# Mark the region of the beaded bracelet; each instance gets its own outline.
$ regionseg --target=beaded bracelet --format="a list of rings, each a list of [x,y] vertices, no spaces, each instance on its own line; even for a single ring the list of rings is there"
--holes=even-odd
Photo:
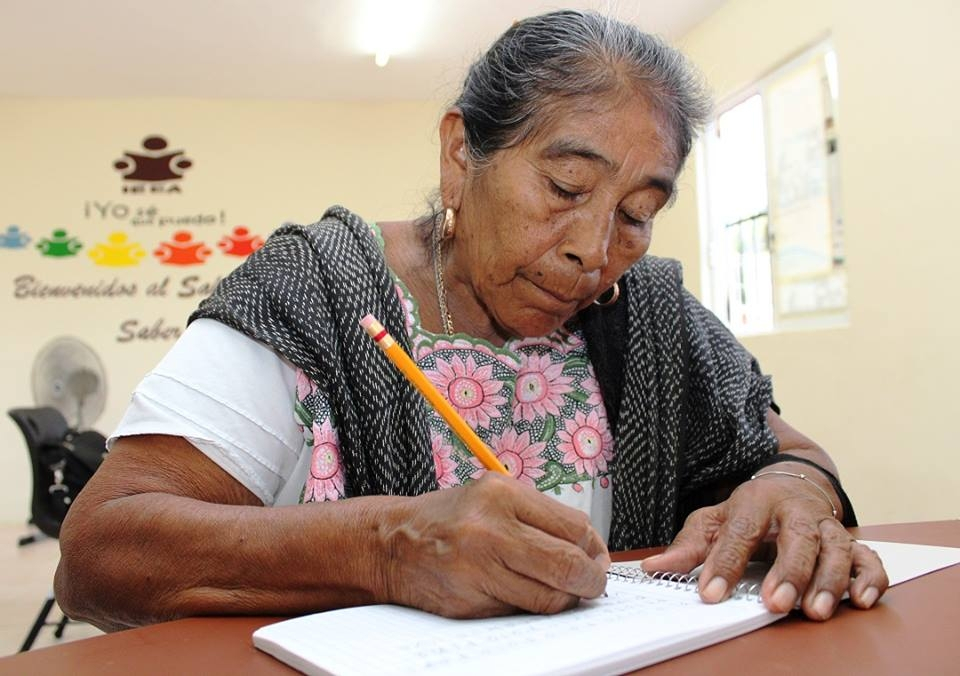
[[[802,473],[796,473],[778,470],[769,470],[764,472],[760,472],[751,476],[750,481],[766,476],[787,476],[799,479],[808,482],[820,492],[830,506],[833,518],[837,518],[838,511],[828,493],[814,481],[806,475]]]

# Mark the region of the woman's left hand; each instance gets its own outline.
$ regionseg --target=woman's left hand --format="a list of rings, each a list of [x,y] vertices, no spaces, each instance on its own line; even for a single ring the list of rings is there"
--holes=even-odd
[[[776,558],[761,587],[761,596],[767,608],[774,612],[788,612],[799,603],[807,618],[825,620],[832,616],[840,599],[848,592],[853,605],[862,608],[871,608],[888,587],[888,578],[877,554],[853,538],[832,514],[822,494],[806,481],[793,476],[773,475],[745,482],[724,502],[692,512],[673,542],[664,553],[644,560],[645,571],[688,571],[703,562],[703,569],[699,577],[699,592],[704,602],[719,602],[727,597],[740,579],[749,561],[762,547],[775,544]],[[779,470],[812,474],[808,467],[785,463],[774,466]]]

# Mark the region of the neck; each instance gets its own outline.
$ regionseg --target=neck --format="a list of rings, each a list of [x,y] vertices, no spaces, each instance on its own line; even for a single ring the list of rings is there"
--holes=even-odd
[[[494,323],[488,311],[475,292],[469,278],[462,278],[456,271],[468,269],[468,267],[456,265],[456,249],[451,242],[446,242],[442,249],[443,275],[446,294],[446,303],[456,332],[466,334],[501,347],[511,336]]]
[[[435,253],[431,236],[411,221],[397,222],[378,222],[385,242],[385,254],[388,266],[404,284],[417,302],[422,325],[426,330],[439,334],[444,334],[443,321],[440,314],[436,276],[433,262]],[[469,278],[460,278],[458,271],[466,268],[457,264],[457,251],[454,240],[443,242],[442,250],[443,275],[447,298],[447,305],[455,331],[501,346],[511,337],[497,327],[474,292]]]

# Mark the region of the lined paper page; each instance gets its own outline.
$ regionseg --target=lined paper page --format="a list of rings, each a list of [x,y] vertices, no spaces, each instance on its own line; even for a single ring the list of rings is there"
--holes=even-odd
[[[861,540],[860,542],[877,552],[883,562],[889,578],[891,586],[929,573],[947,567],[960,563],[960,548],[950,547]]]
[[[779,619],[755,600],[741,599],[714,605],[703,604],[695,592],[664,583],[639,584],[613,578],[608,581],[608,597],[582,603],[578,608],[553,616],[525,615],[479,620],[449,620],[420,611],[396,606],[370,606],[327,612],[286,621],[259,629],[254,635],[254,645],[305,673],[367,676],[414,673],[431,675],[448,674],[565,674],[606,673],[636,669],[755,629]],[[881,555],[893,585],[960,562],[960,548],[862,541]],[[759,582],[765,569],[749,571]]]
[[[255,645],[309,674],[492,674],[577,674],[636,668],[748,631],[778,619],[755,601],[735,600],[715,605],[703,604],[695,592],[654,584],[640,584],[611,579],[608,583],[608,597],[582,603],[578,608],[553,616],[525,615],[477,620],[449,620],[411,609],[394,606],[370,606],[316,614],[264,627],[254,634]]]

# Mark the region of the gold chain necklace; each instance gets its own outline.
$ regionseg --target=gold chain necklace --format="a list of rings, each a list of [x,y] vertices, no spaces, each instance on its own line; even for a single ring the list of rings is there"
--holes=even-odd
[[[436,290],[437,294],[441,320],[444,334],[451,335],[455,332],[447,304],[447,295],[443,272],[442,247],[441,229],[435,221],[432,232],[433,246],[433,258]]]

